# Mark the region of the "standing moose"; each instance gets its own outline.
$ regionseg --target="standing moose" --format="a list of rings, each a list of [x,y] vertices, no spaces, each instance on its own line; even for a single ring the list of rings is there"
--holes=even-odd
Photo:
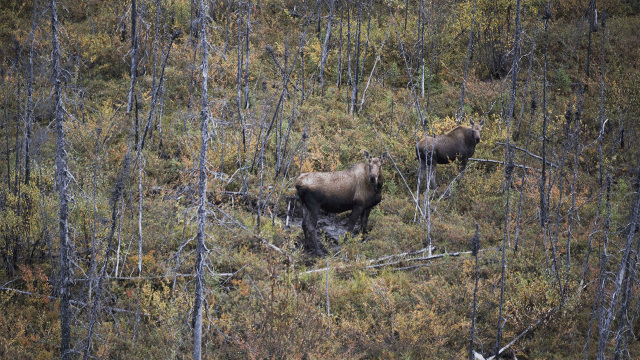
[[[434,137],[427,136],[418,142],[416,146],[417,155],[420,162],[421,170],[427,168],[430,179],[430,187],[435,189],[437,187],[435,179],[435,164],[448,164],[457,159],[460,161],[460,172],[466,167],[468,159],[474,154],[476,145],[480,142],[480,137],[484,119],[478,124],[470,121],[471,127],[462,126],[458,126],[445,134]]]
[[[322,256],[323,252],[317,239],[316,228],[320,209],[330,213],[339,213],[352,210],[347,223],[347,230],[353,232],[358,216],[361,222],[360,226],[363,234],[367,232],[367,224],[370,212],[382,199],[381,191],[383,183],[382,166],[385,161],[386,153],[377,158],[371,157],[368,152],[364,151],[365,162],[357,163],[345,170],[334,172],[326,172],[304,173],[299,176],[295,183],[297,194],[303,206],[303,219],[302,226],[304,234],[304,249],[313,255]]]

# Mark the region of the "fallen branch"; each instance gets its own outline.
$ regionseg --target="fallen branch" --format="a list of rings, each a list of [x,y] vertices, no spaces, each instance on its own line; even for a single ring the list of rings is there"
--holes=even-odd
[[[372,263],[395,257],[400,257],[400,259],[394,261],[378,264],[369,265],[362,268],[363,269],[373,269],[395,265],[405,262],[422,261],[427,261],[447,257],[457,257],[466,254],[471,254],[471,251],[461,252],[452,252],[454,253],[447,252],[440,254],[430,256],[404,259],[404,257],[410,255],[423,252],[427,249],[421,249],[421,250],[394,255],[391,255],[378,259],[369,260],[369,263]],[[327,271],[330,267],[325,267],[325,268],[310,270],[300,273],[299,275],[323,272]],[[335,270],[344,270],[356,267],[356,265],[347,265],[343,266],[334,267]],[[491,248],[479,250],[481,252],[495,250],[498,248]],[[395,270],[401,270],[404,268],[399,268]]]
[[[104,279],[107,280],[152,280],[179,277],[183,277],[187,278],[196,276],[193,274],[166,274],[168,275],[150,276],[137,276],[131,277],[105,276]],[[237,273],[215,273],[216,276],[223,277],[231,277]],[[88,281],[92,278],[85,278],[83,279],[74,279],[73,282],[79,282]]]
[[[505,163],[502,161],[493,160],[489,159],[484,159],[470,158],[467,160],[470,160],[478,162],[484,162],[495,163],[504,165]],[[534,170],[540,172],[542,171],[539,169],[533,168],[518,164],[513,164],[513,166],[523,168],[527,170]]]
[[[543,160],[542,157],[539,156],[532,153],[527,150],[511,144],[509,146],[516,149],[526,153],[528,155],[532,157],[542,161]],[[546,160],[546,163],[549,165],[557,168],[559,166],[552,162],[551,162],[548,160]],[[497,142],[496,143],[496,144],[505,146],[506,145],[505,143]]]
[[[264,244],[269,247],[283,255],[287,258],[290,263],[292,260],[291,256],[286,252],[268,241],[259,236],[254,234],[255,238],[259,240]],[[210,203],[209,206],[218,211],[226,217],[232,222],[245,231],[253,233],[245,226],[237,220],[218,207]]]
[[[530,331],[534,328],[541,323],[545,321],[554,313],[560,308],[560,304],[539,318],[534,323],[529,326],[512,340],[512,341],[499,350],[497,355],[499,355],[512,346],[517,341],[526,335]],[[480,354],[473,350],[475,360],[492,360],[496,358],[496,354],[488,358],[485,358]]]

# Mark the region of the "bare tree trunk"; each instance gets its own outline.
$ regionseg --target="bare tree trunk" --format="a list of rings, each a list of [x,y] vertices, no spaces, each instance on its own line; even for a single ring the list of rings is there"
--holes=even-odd
[[[355,43],[355,68],[353,73],[352,84],[352,90],[351,101],[350,114],[352,114],[356,111],[355,107],[356,107],[358,88],[359,77],[360,55],[360,39],[361,29],[362,7],[362,1],[358,1],[358,26]]]
[[[202,343],[202,325],[204,294],[204,258],[206,255],[205,247],[206,205],[206,193],[207,185],[206,162],[206,157],[209,138],[208,129],[208,115],[209,111],[208,104],[208,49],[209,45],[207,39],[207,13],[208,3],[204,0],[199,0],[200,28],[200,34],[202,54],[202,96],[200,118],[201,116],[201,146],[199,160],[199,170],[197,224],[197,240],[195,274],[195,298],[193,316],[194,338],[194,347],[193,358],[197,360],[201,359]]]
[[[116,228],[118,213],[117,207],[120,200],[123,196],[124,187],[129,175],[130,153],[128,148],[127,152],[123,160],[122,171],[117,177],[114,185],[114,189],[110,200],[111,204],[111,225],[109,234],[107,238],[107,244],[106,248],[100,276],[96,288],[96,294],[91,305],[90,319],[86,338],[83,351],[83,360],[87,360],[90,356],[91,340],[93,335],[93,331],[97,318],[103,290],[103,285],[106,275],[107,267],[112,247],[112,243]],[[116,274],[117,277],[117,269]]]
[[[4,127],[6,130],[5,136],[6,144],[6,163],[7,167],[6,182],[7,185],[6,190],[10,191],[11,187],[11,176],[10,151],[10,145],[9,141],[10,133],[10,128],[8,120],[8,113],[7,115],[8,104],[7,81],[4,75],[4,68],[2,72],[2,77],[4,85],[3,90],[4,100],[3,117],[4,123]]]
[[[343,30],[344,10],[344,4],[343,0],[340,0],[341,15],[340,24],[339,47],[338,61],[337,68],[337,78],[336,85],[339,90],[341,86],[342,70],[343,72],[342,65],[342,59],[343,37],[343,33],[342,28]]]
[[[353,77],[352,65],[351,52],[351,39],[352,35],[351,28],[351,4],[350,0],[346,0],[347,2],[347,67],[348,85],[351,85],[352,85],[354,80]],[[346,94],[346,98],[347,112],[351,111],[350,110],[350,105],[351,99],[350,99],[348,86],[347,87]]]
[[[551,17],[550,4],[550,0],[545,7],[543,18],[545,22],[544,26],[545,36],[544,68],[543,73],[543,119],[542,142],[542,163],[541,178],[539,187],[540,199],[540,222],[541,232],[545,233],[547,218],[547,206],[545,193],[546,185],[546,150],[547,138],[546,134],[547,130],[548,115],[547,110],[547,60],[549,43],[548,36],[548,22]]]
[[[320,75],[319,73],[321,92],[322,96],[324,96],[324,67],[325,69],[328,53],[328,46],[331,35],[331,26],[334,9],[335,0],[331,0],[330,5],[329,18],[328,18],[326,34],[321,56]]]
[[[517,0],[516,7],[516,25],[513,50],[512,80],[509,106],[505,115],[506,129],[507,134],[506,139],[505,162],[505,184],[506,200],[505,213],[506,211],[503,239],[502,247],[501,274],[501,285],[499,309],[495,354],[497,358],[499,353],[503,327],[502,313],[504,300],[505,277],[506,267],[505,246],[509,243],[510,223],[510,191],[514,166],[513,163],[513,156],[510,144],[510,125],[513,114],[515,103],[518,69],[519,52],[520,30],[520,18],[521,0]]]
[[[600,207],[602,200],[604,190],[603,175],[603,139],[605,131],[604,108],[604,91],[605,87],[604,83],[605,79],[605,52],[606,36],[605,32],[606,26],[606,14],[603,14],[602,25],[602,37],[603,42],[602,47],[601,78],[600,89],[601,87],[600,100],[600,131],[598,139],[599,169],[599,182],[601,187],[598,204],[594,220],[593,230],[589,237],[589,243],[583,269],[580,285],[583,284],[592,247],[592,242],[600,212]]]
[[[640,241],[636,241],[636,248],[633,254],[633,260],[628,261],[627,264],[626,275],[622,289],[621,305],[618,314],[618,329],[615,336],[614,360],[619,360],[623,351],[626,351],[628,333],[634,331],[631,329],[632,323],[629,319],[629,309],[632,293],[634,287],[633,284],[636,278],[634,269],[636,268],[638,257],[638,253],[640,250]]]
[[[142,266],[142,255],[143,251],[142,247],[143,240],[142,229],[143,207],[143,188],[144,166],[144,160],[142,154],[142,148],[144,140],[144,136],[140,138],[140,142],[137,147],[138,178],[138,249],[138,276],[141,276]],[[135,105],[136,131],[138,133],[140,132],[139,107],[136,96],[134,96]]]
[[[32,97],[33,89],[33,60],[34,52],[33,45],[35,28],[36,30],[37,1],[34,0],[33,11],[32,26],[29,38],[29,59],[27,79],[27,97],[25,121],[26,123],[25,128],[25,151],[24,158],[25,163],[24,184],[27,186],[30,180],[31,164],[31,158],[30,149],[32,133],[33,115],[33,95]]]
[[[68,219],[68,170],[65,143],[64,116],[65,112],[62,102],[61,70],[60,61],[60,47],[58,35],[58,20],[56,0],[50,0],[52,39],[52,68],[54,88],[54,113],[56,124],[57,144],[56,161],[56,176],[59,193],[59,215],[60,261],[59,281],[60,303],[61,338],[60,352],[62,360],[71,359],[70,342],[71,334],[70,323],[71,317],[69,284],[71,280],[68,235],[69,228]]]
[[[605,98],[605,68],[606,64],[605,62],[606,28],[606,22],[607,14],[603,12],[602,16],[601,28],[602,26],[602,43],[601,66],[600,103],[600,111],[599,115],[600,121],[600,131],[601,129],[599,140],[599,184],[602,185],[603,179],[603,170],[602,166],[603,162],[603,156],[602,145],[603,139],[602,134],[604,133],[605,119],[604,121],[605,110],[604,106]]]
[[[228,4],[226,16],[226,23],[225,38],[225,42],[223,50],[223,56],[226,60],[226,54],[229,42],[229,33],[230,21],[231,5],[231,1],[233,0],[227,0]]]
[[[242,73],[243,75],[242,64],[243,55],[242,46],[242,40],[241,21],[242,21],[241,2],[239,2],[239,7],[238,26],[237,24],[238,31],[237,50],[238,54],[237,69],[237,107],[238,115],[241,126],[242,126],[243,122],[242,105]],[[245,154],[247,150],[246,147],[245,132],[243,127],[241,127],[242,132],[243,140],[243,151]]]
[[[466,84],[469,62],[469,60],[473,51],[473,31],[477,4],[477,0],[474,0],[474,4],[472,16],[470,32],[469,33],[469,38],[464,71],[463,81],[461,95],[461,99],[460,106],[458,112],[457,120],[456,120],[458,124],[462,123],[462,119],[464,110],[463,105],[464,107],[464,101],[466,89]]]
[[[609,307],[604,310],[599,329],[599,338],[597,355],[597,359],[601,360],[605,358],[605,353],[609,337],[609,330],[614,317],[615,309],[618,303],[621,293],[623,282],[628,275],[627,268],[630,255],[632,251],[632,244],[635,237],[638,226],[640,207],[640,191],[637,192],[630,216],[630,223],[624,250],[616,277],[614,282],[615,288],[610,296]],[[635,180],[636,184],[640,183],[640,165],[636,170]]]
[[[164,75],[169,55],[174,41],[180,33],[178,32],[174,32],[171,37],[170,41],[169,46],[162,62],[161,66],[162,66],[157,86],[154,79],[151,91],[152,95],[149,113],[140,144],[140,148],[143,149],[144,147],[145,139],[148,132],[151,133],[153,126],[153,118],[155,115],[158,99],[161,95],[164,83]]]
[[[6,144],[6,167],[7,165],[6,181],[7,187],[2,186],[3,192],[3,196],[6,197],[11,191],[11,175],[10,145],[9,141],[10,133],[10,129],[7,112],[8,106],[7,77],[3,68],[1,75],[3,83],[4,108],[3,109],[3,125],[6,130],[5,136]],[[4,238],[5,245],[2,251],[2,258],[4,267],[9,275],[15,269],[10,265],[9,254],[11,253],[10,248],[11,239],[9,234],[5,232],[5,240]],[[54,268],[52,265],[52,278],[54,275]]]
[[[597,317],[601,325],[604,314],[605,292],[605,286],[608,278],[606,268],[608,254],[607,253],[608,249],[609,237],[610,216],[611,212],[610,199],[611,181],[611,177],[607,174],[603,184],[605,188],[606,198],[606,216],[604,225],[603,238],[600,260],[600,269],[597,281],[597,288],[587,333],[584,353],[585,355],[584,359],[588,360],[591,332],[593,320]],[[615,149],[615,146],[611,148]]]
[[[474,360],[473,347],[474,341],[474,337],[476,321],[477,302],[478,276],[478,252],[480,248],[480,237],[478,223],[475,224],[476,230],[475,234],[471,241],[471,249],[472,255],[475,259],[475,276],[474,293],[472,307],[472,321],[470,333],[469,344],[469,360]]]
[[[369,43],[370,30],[371,20],[371,15],[373,4],[373,0],[369,0],[369,9],[368,20],[366,38],[365,47],[364,52],[362,58],[362,66],[360,66],[360,70],[359,79],[363,79],[364,69],[364,64],[366,60],[368,51]]]
[[[425,22],[424,0],[421,0],[420,7],[420,58],[421,80],[420,78],[421,84],[421,97],[424,98],[425,92],[424,82],[425,78],[425,65],[424,38]]]
[[[94,167],[93,179],[92,214],[92,223],[91,246],[90,254],[89,275],[89,293],[88,298],[90,303],[92,299],[93,286],[96,274],[96,225],[98,208],[97,207],[97,191],[98,167],[100,147],[100,141],[101,129],[99,126],[96,130],[95,154],[93,167]]]
[[[251,9],[252,3],[251,5],[251,0],[248,0],[247,9],[246,25],[245,42],[245,58],[244,91],[244,105],[245,109],[248,109],[250,105],[249,96],[249,50],[250,44],[249,39],[250,39]]]
[[[405,7],[404,27],[404,29],[405,33],[406,31],[407,26],[408,12],[409,4],[409,0],[406,0]]]
[[[127,114],[129,114],[132,109],[134,100],[134,91],[135,85],[137,78],[138,49],[137,28],[137,17],[136,0],[132,0],[131,19],[131,79],[128,99]]]
[[[523,98],[516,132],[519,132],[522,119],[524,115],[524,111],[526,103],[531,75],[536,44],[535,40],[538,30],[538,18],[536,18],[536,23],[533,37],[532,38],[532,46],[530,54],[529,63],[526,80],[523,93]],[[525,143],[525,154],[529,155],[529,146],[531,135],[531,131],[535,113],[537,106],[536,94],[534,89],[532,92],[530,120]],[[515,238],[514,243],[514,252],[516,252],[518,248],[521,220],[521,212],[524,186],[521,186],[519,193]],[[524,185],[526,178],[526,168],[528,157],[525,155],[522,172],[521,183]]]

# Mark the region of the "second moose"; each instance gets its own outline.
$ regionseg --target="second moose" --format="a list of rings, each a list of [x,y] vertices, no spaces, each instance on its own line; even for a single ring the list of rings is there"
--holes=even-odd
[[[416,148],[417,156],[420,162],[421,170],[426,168],[428,178],[430,178],[430,187],[434,189],[437,187],[435,179],[435,164],[447,164],[457,159],[460,161],[460,171],[464,170],[467,164],[468,159],[474,154],[476,145],[480,142],[480,137],[484,120],[477,124],[470,120],[471,127],[462,126],[458,126],[445,134],[434,137],[427,136],[417,143]]]
[[[304,249],[313,255],[322,256],[324,253],[317,239],[316,228],[320,209],[330,213],[339,213],[351,210],[347,225],[347,230],[353,232],[357,219],[360,218],[362,234],[367,232],[367,224],[370,212],[382,199],[382,187],[383,183],[382,166],[385,160],[386,154],[382,154],[379,158],[370,156],[368,152],[364,151],[366,162],[357,163],[345,170],[334,172],[327,172],[305,173],[299,176],[295,183],[297,194],[301,201],[303,208],[303,217],[302,226],[304,234]]]

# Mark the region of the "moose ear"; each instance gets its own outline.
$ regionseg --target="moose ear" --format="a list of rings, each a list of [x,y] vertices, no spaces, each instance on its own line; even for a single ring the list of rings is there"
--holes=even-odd
[[[473,120],[470,120],[470,124],[473,125],[475,124]]]
[[[479,124],[481,127],[484,123],[484,117]]]
[[[365,159],[369,160],[370,159],[370,155],[368,151],[364,150],[363,151],[363,152]]]
[[[383,152],[380,157],[381,162],[383,165],[389,156],[388,152]]]

